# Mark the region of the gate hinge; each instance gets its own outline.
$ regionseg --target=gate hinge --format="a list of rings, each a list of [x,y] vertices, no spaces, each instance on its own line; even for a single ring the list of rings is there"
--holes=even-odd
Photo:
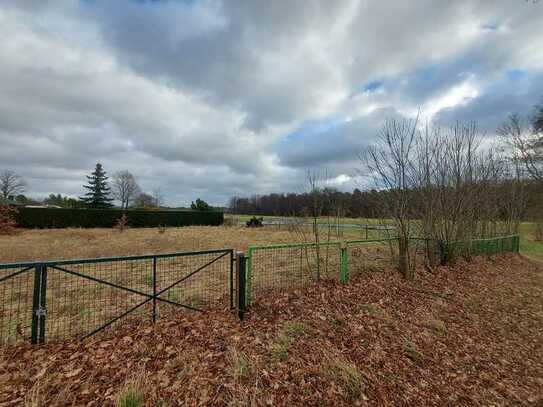
[[[35,310],[35,315],[39,317],[45,316],[47,315],[47,311],[46,308],[41,307]]]

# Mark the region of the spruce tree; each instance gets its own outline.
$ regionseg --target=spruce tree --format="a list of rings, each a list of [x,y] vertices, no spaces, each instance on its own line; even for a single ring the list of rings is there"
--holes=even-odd
[[[113,206],[111,202],[114,199],[110,197],[110,188],[107,183],[108,178],[101,164],[97,162],[95,169],[90,176],[87,176],[88,184],[82,186],[88,191],[85,196],[80,198],[89,208],[109,208]]]

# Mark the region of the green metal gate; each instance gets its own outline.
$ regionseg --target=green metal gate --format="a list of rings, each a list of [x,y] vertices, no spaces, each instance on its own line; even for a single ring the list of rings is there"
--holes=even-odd
[[[228,249],[140,256],[119,257],[32,263],[0,264],[0,344],[29,340],[35,344],[50,340],[76,337],[86,338],[125,318],[149,316],[154,323],[159,316],[180,308],[195,311],[202,311],[211,306],[234,308],[233,249]]]

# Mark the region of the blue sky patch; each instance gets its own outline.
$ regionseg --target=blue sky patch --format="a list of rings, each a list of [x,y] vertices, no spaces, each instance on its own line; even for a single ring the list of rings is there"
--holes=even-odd
[[[506,78],[511,81],[515,81],[519,80],[523,78],[527,75],[527,72],[521,69],[511,69],[506,72]]]

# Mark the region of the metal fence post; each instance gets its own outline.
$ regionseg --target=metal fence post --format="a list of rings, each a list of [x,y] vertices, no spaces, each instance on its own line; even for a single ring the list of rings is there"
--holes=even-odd
[[[340,251],[340,280],[341,284],[346,284],[348,281],[349,276],[348,275],[348,264],[347,249],[346,245],[343,241],[341,244]]]
[[[41,272],[40,295],[39,319],[39,343],[41,344],[45,343],[46,321],[46,305],[47,283],[47,266],[43,264]]]
[[[42,265],[36,265],[35,268],[34,277],[33,298],[32,313],[31,336],[31,344],[38,344],[39,317],[40,297],[41,275]]]
[[[246,301],[246,258],[244,252],[237,252],[236,257],[236,271],[238,286],[238,315],[240,320],[243,320],[247,304]]]
[[[246,273],[245,288],[246,286],[245,293],[245,304],[248,305],[252,302],[252,295],[251,291],[252,285],[253,258],[253,249],[249,246],[247,253],[247,257],[244,256],[244,260],[246,263]]]
[[[230,307],[231,311],[235,307],[234,302],[234,268],[235,260],[233,250],[231,250],[230,253],[230,266],[228,278],[229,278],[230,303]]]
[[[154,324],[156,321],[157,312],[156,308],[157,290],[157,277],[156,272],[157,274],[156,264],[157,260],[156,257],[153,257],[152,266],[153,291],[153,296],[152,305],[153,309],[152,314],[152,320]]]
[[[440,264],[442,265],[446,265],[448,261],[448,253],[446,241],[440,240],[438,242],[440,254]]]

